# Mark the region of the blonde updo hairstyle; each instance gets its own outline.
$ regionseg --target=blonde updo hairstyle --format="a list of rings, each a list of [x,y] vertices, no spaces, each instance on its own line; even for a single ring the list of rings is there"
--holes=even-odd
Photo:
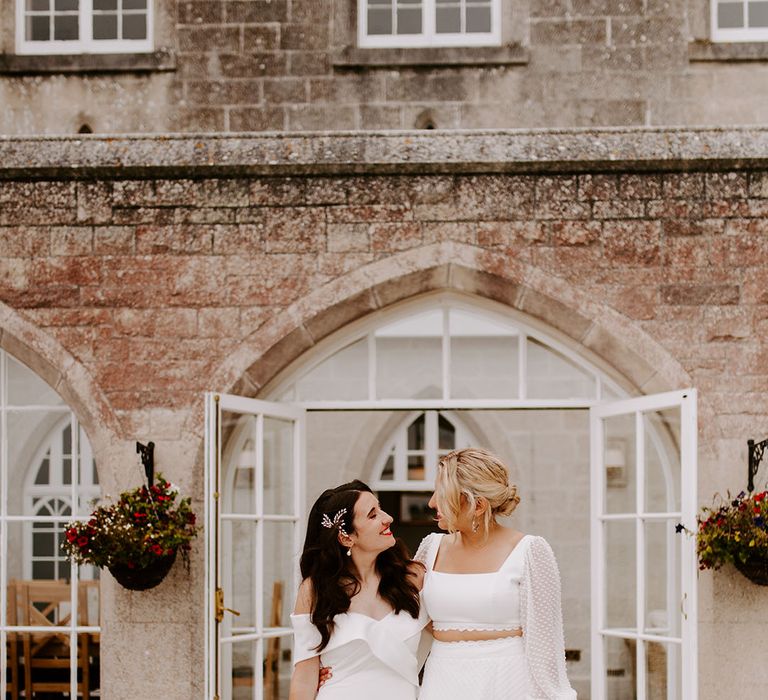
[[[509,482],[508,469],[497,456],[481,448],[467,448],[450,452],[439,461],[436,479],[436,498],[439,510],[446,522],[449,532],[455,532],[462,507],[462,495],[466,500],[473,511],[479,498],[483,499],[489,504],[480,517],[478,527],[486,537],[496,516],[509,516],[516,508],[520,500],[517,494],[517,487]]]

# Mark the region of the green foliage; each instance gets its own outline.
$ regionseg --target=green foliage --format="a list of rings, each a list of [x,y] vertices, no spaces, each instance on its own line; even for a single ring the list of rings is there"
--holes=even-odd
[[[723,564],[758,559],[768,560],[768,490],[749,496],[742,492],[732,500],[728,493],[728,500],[721,498],[710,507],[703,507],[698,519],[697,551],[700,569],[719,569]]]
[[[158,472],[155,483],[150,489],[145,486],[121,493],[118,501],[111,505],[96,507],[89,520],[69,523],[65,532],[66,537],[62,545],[69,558],[81,564],[88,563],[101,568],[119,564],[138,569],[148,566],[160,558],[179,550],[187,566],[191,540],[197,536],[196,518],[190,506],[191,498],[177,499],[178,490],[168,482]]]

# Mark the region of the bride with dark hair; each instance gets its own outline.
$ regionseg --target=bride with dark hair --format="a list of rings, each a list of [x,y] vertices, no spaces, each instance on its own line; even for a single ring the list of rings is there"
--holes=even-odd
[[[322,493],[311,509],[300,567],[303,580],[291,620],[294,628],[294,667],[289,700],[321,699],[326,700],[409,700],[417,697],[419,663],[417,654],[422,630],[429,621],[420,608],[419,593],[423,582],[424,568],[411,560],[404,545],[394,537],[390,529],[392,518],[383,510],[370,488],[361,481],[353,481]],[[318,683],[321,666],[334,668],[332,674],[318,691]]]

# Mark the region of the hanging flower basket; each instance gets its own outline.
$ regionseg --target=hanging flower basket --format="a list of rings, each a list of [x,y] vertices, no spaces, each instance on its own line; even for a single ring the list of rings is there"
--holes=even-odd
[[[729,494],[726,498],[718,497],[713,505],[703,507],[698,517],[697,548],[700,569],[718,569],[725,564],[731,563],[749,580],[759,585],[768,585],[768,490],[757,493],[747,494],[742,491],[733,499]]]
[[[742,563],[739,559],[734,560],[735,567],[747,578],[754,583],[763,586],[768,586],[768,558],[753,557]]]
[[[86,563],[108,569],[119,583],[130,590],[146,590],[157,586],[169,572],[179,551],[185,564],[189,565],[190,542],[197,534],[196,518],[190,507],[191,498],[178,498],[178,489],[167,481],[158,473],[154,484],[121,493],[118,502],[96,508],[89,519],[68,524],[62,546],[70,558],[80,564]]]
[[[172,554],[158,558],[153,562],[142,568],[130,567],[126,564],[117,563],[109,566],[109,571],[119,584],[127,589],[136,591],[147,590],[155,587],[161,583],[170,571],[176,559],[176,553],[175,549]]]

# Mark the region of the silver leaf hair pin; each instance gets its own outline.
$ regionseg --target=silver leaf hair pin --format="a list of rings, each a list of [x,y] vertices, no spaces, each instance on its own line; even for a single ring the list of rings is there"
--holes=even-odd
[[[342,525],[344,516],[347,512],[347,508],[343,508],[338,511],[332,519],[326,514],[324,514],[321,523],[324,527],[331,529],[337,528],[344,537],[349,537]]]

